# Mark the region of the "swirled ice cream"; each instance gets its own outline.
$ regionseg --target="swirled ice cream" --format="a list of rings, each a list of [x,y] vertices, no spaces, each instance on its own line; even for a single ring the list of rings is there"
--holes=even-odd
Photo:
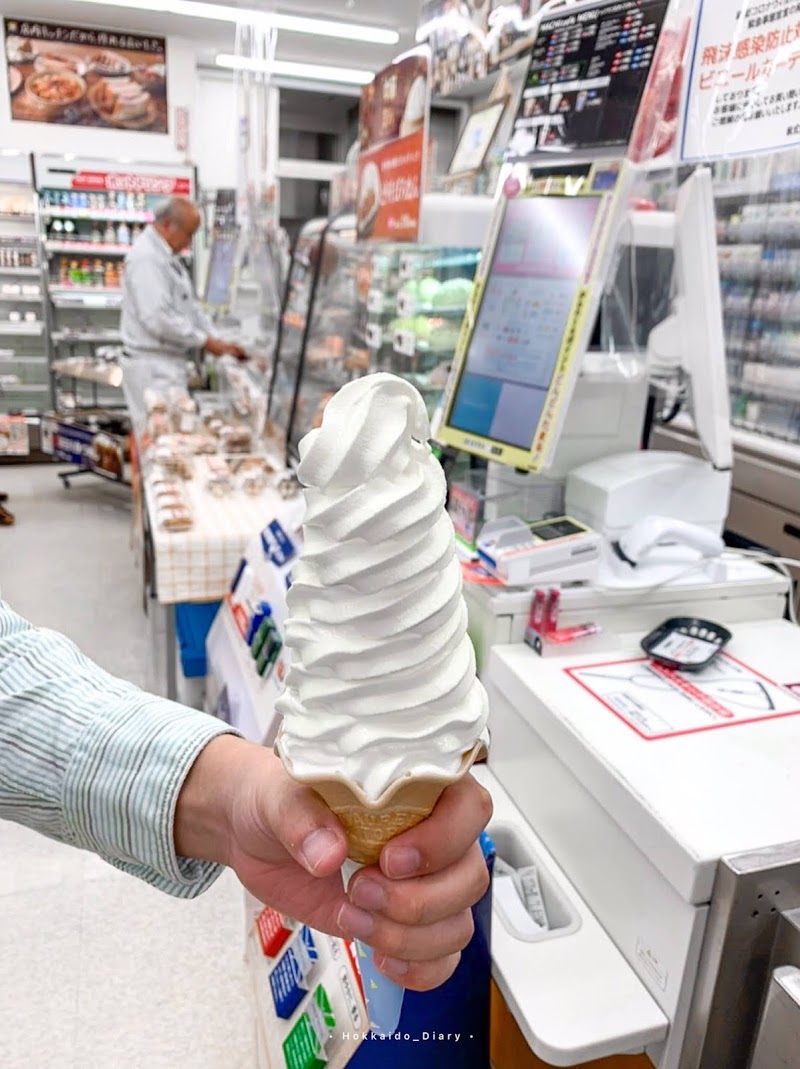
[[[446,478],[428,446],[429,422],[422,398],[413,386],[394,376],[380,373],[367,376],[344,386],[327,405],[321,427],[310,432],[300,444],[299,478],[304,486],[307,509],[304,525],[305,545],[287,598],[290,612],[285,641],[292,652],[286,691],[277,706],[283,717],[281,748],[298,776],[341,774],[373,800],[404,775],[457,774],[464,756],[486,732],[487,696],[476,675],[452,524],[444,508]]]

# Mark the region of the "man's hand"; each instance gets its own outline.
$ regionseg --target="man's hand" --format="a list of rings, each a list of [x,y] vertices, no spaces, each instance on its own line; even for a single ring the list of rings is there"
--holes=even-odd
[[[220,339],[209,336],[206,340],[204,346],[205,351],[217,356],[230,355],[234,356],[238,360],[243,361],[248,359],[248,355],[242,347],[236,344],[226,342]]]
[[[179,796],[175,820],[175,844],[178,855],[227,863],[255,898],[300,921],[327,933],[361,940],[376,950],[375,963],[387,976],[412,990],[429,990],[450,977],[474,931],[470,907],[481,898],[488,885],[488,871],[477,840],[491,815],[491,797],[470,776],[446,790],[429,818],[385,846],[378,865],[361,869],[352,879],[345,895],[339,871],[347,853],[346,837],[340,823],[314,792],[292,781],[273,752],[229,735],[211,741],[196,761]]]

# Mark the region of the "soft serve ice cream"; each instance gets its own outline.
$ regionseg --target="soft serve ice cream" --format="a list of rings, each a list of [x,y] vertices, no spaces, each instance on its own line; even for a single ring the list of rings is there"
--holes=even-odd
[[[301,441],[298,476],[306,491],[305,546],[289,592],[286,643],[292,652],[286,692],[277,706],[284,717],[280,738],[281,751],[298,777],[340,775],[374,800],[403,776],[457,775],[463,759],[486,733],[487,696],[476,675],[452,525],[445,510],[446,478],[428,446],[429,422],[422,398],[413,386],[389,374],[372,374],[344,386],[327,405],[321,426]]]

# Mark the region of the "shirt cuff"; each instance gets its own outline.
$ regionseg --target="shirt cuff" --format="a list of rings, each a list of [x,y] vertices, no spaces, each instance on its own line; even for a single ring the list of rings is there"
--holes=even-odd
[[[177,857],[174,846],[174,819],[179,792],[196,758],[210,741],[221,734],[236,734],[229,726],[211,716],[141,692],[133,692],[121,706],[116,694],[108,712],[95,717],[82,733],[67,768],[63,792],[64,818],[75,845],[95,852],[116,867],[135,876],[176,897],[192,898],[206,890],[222,871],[222,865]]]

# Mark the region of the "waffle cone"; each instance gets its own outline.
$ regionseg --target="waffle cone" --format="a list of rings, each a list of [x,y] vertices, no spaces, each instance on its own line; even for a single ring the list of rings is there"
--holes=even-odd
[[[290,776],[315,790],[339,819],[347,834],[350,859],[361,864],[375,864],[384,846],[392,839],[418,824],[430,814],[445,788],[463,778],[475,761],[485,755],[485,745],[480,739],[464,757],[459,770],[451,775],[414,776],[410,774],[395,782],[376,800],[370,800],[358,786],[340,776],[299,776],[294,774],[289,760],[283,752],[279,735],[275,748]]]

